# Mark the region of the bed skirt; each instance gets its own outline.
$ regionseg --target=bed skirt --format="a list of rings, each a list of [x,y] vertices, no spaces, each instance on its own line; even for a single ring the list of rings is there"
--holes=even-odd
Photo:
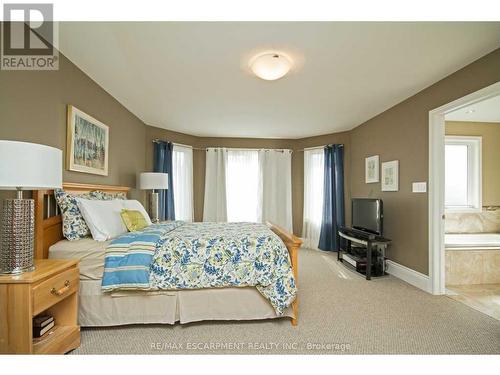
[[[179,321],[181,324],[206,320],[253,320],[279,318],[270,303],[254,287],[209,289],[155,292],[146,295],[141,292],[130,292],[110,294],[102,294],[101,289],[101,280],[81,280],[79,298],[79,325],[85,327],[114,326],[132,324],[174,324]],[[289,306],[282,317],[293,317],[293,310]]]

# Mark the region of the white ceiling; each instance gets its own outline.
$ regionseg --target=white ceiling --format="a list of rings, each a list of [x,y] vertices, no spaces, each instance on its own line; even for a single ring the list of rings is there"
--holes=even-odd
[[[259,22],[152,23],[132,22],[108,23],[80,22],[60,24],[60,50],[72,61],[146,124],[200,136],[299,138],[351,129],[500,46],[500,23],[381,23],[325,22],[321,23]],[[247,61],[256,54],[268,50],[282,51],[296,62],[292,73],[276,82],[261,81],[250,73]]]
[[[446,114],[445,119],[449,121],[459,121],[482,122],[500,122],[500,96],[496,96],[473,104],[459,109],[453,112]]]

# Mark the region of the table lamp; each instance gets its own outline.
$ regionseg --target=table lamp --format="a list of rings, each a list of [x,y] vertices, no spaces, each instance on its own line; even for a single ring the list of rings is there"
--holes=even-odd
[[[159,222],[159,194],[156,190],[163,189],[168,189],[168,173],[144,172],[139,174],[138,181],[138,185],[139,189],[144,190],[151,190],[150,203],[149,207],[150,209],[150,214],[152,222],[157,223]]]
[[[62,151],[45,145],[23,142],[0,140],[0,190],[17,190],[17,195],[15,199],[4,199],[2,215],[2,240],[0,244],[0,273],[7,274],[17,274],[34,270],[34,233],[35,229],[34,214],[34,199],[23,199],[23,190],[32,190],[62,188]]]

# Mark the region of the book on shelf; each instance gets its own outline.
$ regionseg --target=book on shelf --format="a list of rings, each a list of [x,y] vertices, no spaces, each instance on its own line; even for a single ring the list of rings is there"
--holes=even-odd
[[[52,328],[55,326],[55,322],[52,320],[51,322],[47,324],[43,327],[33,327],[33,337],[36,338],[42,337],[45,334]]]
[[[33,318],[33,327],[37,327],[42,328],[54,321],[54,320],[53,316],[47,315],[40,315]]]

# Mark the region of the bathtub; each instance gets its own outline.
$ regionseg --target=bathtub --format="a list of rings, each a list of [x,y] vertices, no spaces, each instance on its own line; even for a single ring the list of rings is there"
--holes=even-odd
[[[445,234],[445,246],[446,250],[451,249],[463,250],[468,249],[500,249],[500,233],[481,233],[479,234]]]
[[[495,284],[500,283],[500,233],[481,233],[479,234],[445,234],[445,273],[446,285],[464,285],[487,284]]]

